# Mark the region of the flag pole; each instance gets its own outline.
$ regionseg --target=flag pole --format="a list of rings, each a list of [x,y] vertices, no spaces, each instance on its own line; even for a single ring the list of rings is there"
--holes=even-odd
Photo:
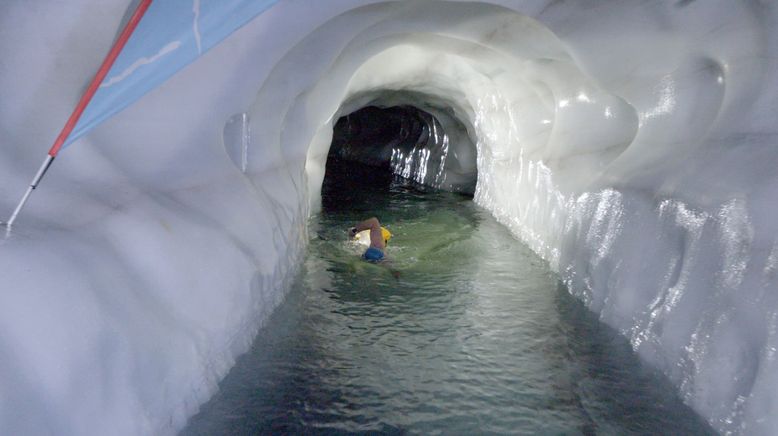
[[[16,207],[6,225],[10,230],[10,228],[16,219],[18,215],[28,200],[32,192],[36,187],[54,160],[54,156],[47,155],[46,158],[30,184],[21,200]]]
[[[32,192],[38,185],[77,123],[86,107],[89,103],[133,32],[153,0],[141,0],[138,6],[124,28],[116,41],[106,56],[87,89],[81,97],[77,105],[49,151],[44,161],[15,209],[6,225],[8,231],[27,202]]]

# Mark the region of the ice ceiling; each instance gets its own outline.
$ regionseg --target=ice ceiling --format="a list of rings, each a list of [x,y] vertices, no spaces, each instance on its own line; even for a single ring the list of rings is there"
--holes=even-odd
[[[651,2],[617,0],[448,2],[331,0],[326,2],[282,1],[122,113],[101,125],[62,154],[9,237],[0,242],[0,434],[174,434],[209,396],[283,296],[306,241],[305,219],[315,210],[335,121],[365,106],[414,106],[456,126],[448,139],[451,150],[461,150],[451,167],[477,169],[476,200],[549,262],[577,297],[626,336],[643,359],[669,376],[686,402],[723,433],[771,434],[778,425],[778,265],[776,95],[776,9],[772,2],[717,0]],[[0,211],[10,211],[109,46],[128,7],[127,3],[82,0],[67,2],[5,2],[0,22]],[[474,164],[464,151],[476,148]]]

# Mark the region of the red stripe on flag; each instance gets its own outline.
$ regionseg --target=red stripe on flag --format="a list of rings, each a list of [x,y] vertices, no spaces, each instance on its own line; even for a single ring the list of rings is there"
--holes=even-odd
[[[89,103],[118,56],[153,0],[142,0],[122,31],[118,39],[109,52],[86,90],[48,153],[50,156],[55,157],[74,128],[86,107]]]

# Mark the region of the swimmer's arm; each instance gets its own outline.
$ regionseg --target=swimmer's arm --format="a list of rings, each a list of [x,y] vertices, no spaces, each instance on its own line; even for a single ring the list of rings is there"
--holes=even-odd
[[[383,250],[385,247],[383,236],[381,232],[381,228],[380,223],[376,217],[372,217],[357,224],[355,228],[354,234],[364,230],[370,230],[371,247],[372,246],[379,248]]]

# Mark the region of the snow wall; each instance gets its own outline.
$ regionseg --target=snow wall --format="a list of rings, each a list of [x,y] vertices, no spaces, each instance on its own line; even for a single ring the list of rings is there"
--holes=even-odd
[[[668,374],[687,403],[723,433],[772,434],[778,426],[778,289],[776,104],[778,97],[776,6],[771,1],[689,0],[658,2],[616,0],[443,2],[330,0],[322,2],[288,0],[277,4],[155,90],[62,153],[10,235],[0,243],[0,434],[173,434],[213,394],[219,382],[284,295],[306,242],[306,219],[316,208],[334,121],[365,105],[390,101],[446,112],[466,128],[466,142],[476,147],[478,179],[474,199],[540,254],[602,321],[622,331],[643,359]],[[111,43],[129,7],[128,2],[88,0],[32,2],[4,1],[0,18],[0,211],[9,214]]]

